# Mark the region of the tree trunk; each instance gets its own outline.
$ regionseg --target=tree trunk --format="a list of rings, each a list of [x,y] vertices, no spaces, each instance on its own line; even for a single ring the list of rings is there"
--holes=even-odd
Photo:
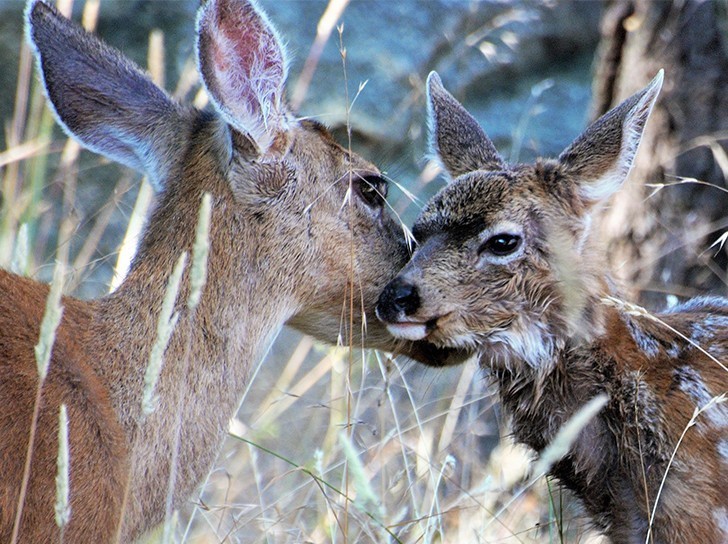
[[[660,68],[665,68],[665,84],[649,123],[629,181],[604,212],[603,233],[609,253],[612,269],[631,295],[652,306],[664,306],[666,293],[687,296],[709,293],[726,294],[728,290],[726,279],[728,252],[726,247],[711,246],[728,228],[728,44],[725,9],[727,4],[722,0],[656,2],[651,0],[615,1],[607,2],[603,17],[594,88],[594,118],[648,83]]]

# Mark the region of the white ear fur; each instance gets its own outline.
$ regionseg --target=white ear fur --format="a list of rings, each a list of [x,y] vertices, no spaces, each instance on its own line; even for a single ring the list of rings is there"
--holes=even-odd
[[[287,74],[287,61],[280,37],[263,12],[253,0],[210,0],[200,9],[197,21],[197,36],[198,66],[203,82],[212,102],[221,115],[233,128],[250,137],[263,154],[268,150],[279,133],[287,129],[287,117],[283,101],[284,85]]]
[[[660,70],[648,86],[608,112],[594,123],[562,153],[559,159],[567,170],[580,178],[580,194],[587,202],[597,202],[606,199],[619,189],[632,169],[647,121],[651,113],[663,83],[664,71]]]
[[[437,140],[437,118],[433,101],[432,92],[432,86],[437,83],[442,84],[439,74],[435,71],[431,71],[428,76],[426,82],[426,111],[427,139],[427,150],[426,159],[433,162],[442,172],[448,183],[452,182],[454,178],[448,170],[440,155]]]

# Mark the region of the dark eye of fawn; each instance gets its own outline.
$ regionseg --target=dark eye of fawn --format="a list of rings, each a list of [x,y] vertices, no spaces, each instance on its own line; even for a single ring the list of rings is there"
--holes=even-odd
[[[378,176],[367,176],[359,178],[358,191],[365,203],[372,207],[381,206],[387,196],[388,184],[386,180]]]
[[[514,252],[519,247],[522,240],[520,236],[506,233],[499,233],[489,238],[480,246],[479,253],[486,251],[495,256],[506,256]]]

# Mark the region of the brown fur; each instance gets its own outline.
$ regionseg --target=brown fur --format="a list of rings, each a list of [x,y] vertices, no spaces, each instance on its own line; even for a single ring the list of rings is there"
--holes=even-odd
[[[71,506],[75,520],[67,535],[70,542],[92,534],[75,531],[76,526],[97,527],[98,541],[110,541],[121,504],[119,489],[123,489],[126,470],[126,448],[122,429],[110,406],[108,392],[93,369],[94,362],[83,347],[89,333],[92,314],[88,305],[72,299],[64,299],[65,315],[54,346],[53,359],[42,393],[42,403],[33,455],[31,476],[24,511],[21,542],[46,542],[59,540],[54,517],[56,458],[58,447],[58,416],[60,403],[68,406],[72,484]],[[2,472],[0,483],[0,541],[9,542],[22,478],[38,381],[38,376],[33,347],[37,340],[48,288],[0,270],[0,395],[4,406],[0,420],[0,465]],[[81,477],[85,473],[98,477],[91,479]]]
[[[428,81],[434,149],[455,180],[429,202],[412,228],[419,245],[410,263],[383,291],[376,311],[394,334],[411,339],[427,339],[440,346],[474,346],[499,387],[502,403],[512,418],[514,437],[541,453],[569,417],[600,393],[608,394],[608,405],[584,428],[566,456],[549,472],[580,498],[595,524],[616,543],[644,543],[660,483],[675,452],[656,511],[650,542],[723,544],[728,537],[728,407],[720,403],[702,412],[694,426],[687,428],[694,412],[728,390],[728,372],[718,361],[728,363],[728,300],[715,298],[699,298],[654,316],[619,301],[604,268],[604,257],[590,234],[591,219],[597,206],[618,188],[628,174],[648,116],[660,88],[661,74],[646,88],[595,122],[556,160],[539,160],[533,165],[507,165],[497,154],[484,132],[433,74]],[[515,237],[520,241],[502,254],[496,241]]]
[[[65,542],[112,542],[121,522],[120,542],[129,542],[163,519],[174,446],[179,441],[172,505],[179,508],[212,466],[245,385],[251,364],[258,361],[285,321],[322,339],[391,349],[395,340],[372,318],[363,334],[364,315],[371,314],[379,292],[409,257],[400,229],[385,210],[383,195],[371,196],[370,184],[380,192],[387,189],[375,166],[335,143],[324,127],[312,122],[297,122],[273,94],[252,95],[251,87],[225,87],[216,79],[205,80],[217,100],[215,111],[203,112],[176,103],[119,54],[59,15],[50,5],[34,0],[28,9],[29,31],[49,98],[60,121],[70,133],[95,150],[148,172],[160,194],[129,275],[115,293],[90,303],[66,297],[42,399],[28,489],[20,526],[21,543],[54,542],[60,537],[53,518],[59,405],[68,405],[70,447],[71,515]],[[34,352],[49,287],[0,270],[0,434],[0,542],[10,542],[38,382]],[[208,280],[196,312],[187,310],[188,279],[185,273],[177,305],[180,318],[169,345],[157,387],[158,409],[144,419],[141,413],[143,382],[167,279],[181,252],[191,250],[202,193],[212,194]],[[243,39],[240,81],[261,76],[253,71],[272,67],[271,84],[282,90],[284,72],[276,35],[251,4],[242,0],[209,0],[201,10],[199,27],[210,44],[217,37],[217,10],[225,11],[225,23],[245,34],[245,24],[252,24],[262,51]],[[401,345],[402,350],[421,359],[449,354],[422,344]],[[230,58],[207,55],[202,48],[199,63],[212,73]],[[354,290],[353,329],[349,331],[348,296]],[[122,499],[127,482],[130,491],[122,522]],[[250,107],[244,113],[236,112],[241,99]],[[278,117],[264,117],[275,107]]]

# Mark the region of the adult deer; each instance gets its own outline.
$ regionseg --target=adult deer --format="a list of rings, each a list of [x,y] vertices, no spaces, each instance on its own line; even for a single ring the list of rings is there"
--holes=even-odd
[[[444,89],[436,73],[428,78],[429,112],[434,150],[454,180],[427,204],[412,229],[419,245],[411,261],[382,292],[376,312],[395,336],[415,340],[426,339],[442,347],[474,346],[498,385],[504,408],[511,414],[515,438],[541,453],[569,417],[598,394],[608,395],[607,405],[581,432],[566,456],[554,465],[550,472],[579,497],[596,524],[616,543],[724,543],[728,541],[728,408],[719,401],[728,388],[728,299],[697,298],[656,315],[621,301],[604,268],[604,257],[591,233],[591,220],[598,207],[623,183],[631,168],[646,123],[662,84],[662,72],[645,88],[596,121],[555,160],[539,159],[532,165],[507,165],[473,117]]]
[[[285,321],[323,340],[335,343],[340,334],[353,344],[392,349],[394,340],[375,319],[364,324],[364,316],[372,312],[379,292],[409,257],[400,229],[385,210],[386,183],[375,166],[338,145],[320,123],[296,119],[284,106],[286,58],[275,30],[250,0],[209,0],[199,11],[196,30],[199,71],[214,108],[205,112],[175,102],[137,67],[40,0],[32,0],[27,9],[27,27],[49,101],[61,126],[88,148],[146,173],[160,194],[129,275],[115,293],[94,302],[63,298],[64,310],[44,385],[26,496],[18,500],[38,380],[34,355],[48,287],[0,270],[0,541],[9,543],[14,526],[22,543],[54,542],[60,537],[54,521],[54,483],[59,405],[66,403],[70,425],[70,523],[63,534],[67,542],[129,542],[162,519],[175,443],[180,442],[172,504],[179,506],[211,468],[245,385],[251,363],[259,359]],[[158,408],[143,420],[141,410],[143,383],[167,279],[180,254],[191,249],[203,192],[213,195],[207,282],[194,315],[184,306],[190,283],[185,272],[176,306],[180,317],[169,344],[157,387]],[[404,347],[409,354],[420,358],[446,355],[423,345]],[[348,316],[350,294],[354,298],[353,315]]]

